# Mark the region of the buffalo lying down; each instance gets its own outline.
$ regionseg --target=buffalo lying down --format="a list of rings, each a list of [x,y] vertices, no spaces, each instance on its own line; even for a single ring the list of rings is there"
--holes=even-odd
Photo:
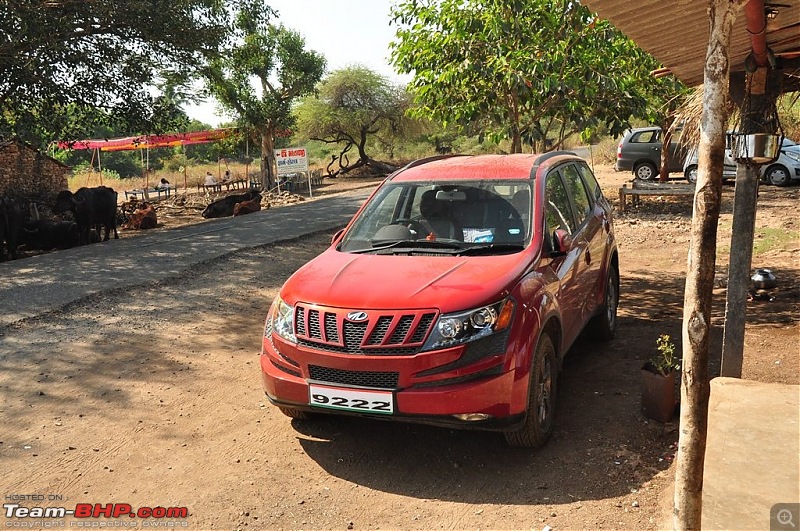
[[[80,232],[77,223],[70,221],[33,220],[25,223],[23,227],[22,235],[22,239],[27,248],[40,250],[63,249],[71,248],[80,244]]]
[[[214,201],[207,206],[202,213],[203,218],[210,218],[229,217],[234,215],[234,208],[236,204],[253,199],[257,195],[260,199],[260,194],[256,191],[250,191],[243,194],[234,194]]]
[[[63,191],[58,194],[54,210],[61,213],[71,211],[80,231],[80,238],[81,244],[87,244],[91,242],[90,235],[91,229],[96,225],[105,227],[104,241],[108,241],[110,232],[113,228],[114,239],[118,239],[116,222],[117,200],[117,194],[113,189],[103,186],[92,188],[80,188],[77,192]]]

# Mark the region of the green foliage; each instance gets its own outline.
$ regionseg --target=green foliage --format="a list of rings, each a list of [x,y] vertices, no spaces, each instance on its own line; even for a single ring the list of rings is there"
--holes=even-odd
[[[372,146],[393,158],[398,139],[414,131],[415,123],[404,115],[409,105],[409,98],[403,89],[390,84],[386,78],[363,66],[351,66],[332,73],[318,85],[316,96],[307,96],[294,111],[297,118],[297,131],[300,136],[338,146],[339,153],[332,155],[342,169],[370,163],[371,159],[367,152]],[[355,163],[344,156],[354,146],[357,150]]]
[[[392,9],[393,18],[398,27],[392,53],[393,62],[400,72],[415,74],[411,86],[417,104],[414,113],[448,124],[469,125],[494,142],[507,138],[511,140],[511,152],[521,152],[523,142],[535,148],[558,149],[571,134],[582,132],[590,138],[593,129],[606,128],[614,135],[623,132],[631,116],[646,116],[649,112],[649,99],[664,83],[648,75],[658,64],[606,21],[598,19],[575,0],[404,0]]]
[[[658,337],[656,341],[656,348],[659,354],[651,358],[650,362],[655,370],[660,374],[665,376],[674,371],[680,369],[680,361],[676,356],[674,343],[671,340],[670,336],[665,334]]]
[[[261,150],[268,160],[265,170],[265,184],[269,187],[274,181],[274,159],[273,148],[277,131],[292,128],[291,105],[296,99],[312,92],[316,83],[321,79],[325,66],[325,58],[316,52],[305,49],[305,42],[299,33],[272,23],[275,12],[260,0],[238,0],[233,3],[231,27],[233,33],[228,45],[222,52],[203,72],[208,91],[215,96],[222,106],[236,116],[238,125],[255,129],[261,137]]]
[[[87,131],[86,126],[117,121],[127,124],[127,130],[162,132],[180,114],[168,97],[151,95],[148,89],[160,80],[184,78],[204,63],[206,57],[215,54],[226,31],[221,0],[144,0],[128,1],[108,0],[43,2],[39,0],[17,0],[0,4],[1,33],[0,54],[0,136],[16,136],[41,147],[51,140],[83,137]]]

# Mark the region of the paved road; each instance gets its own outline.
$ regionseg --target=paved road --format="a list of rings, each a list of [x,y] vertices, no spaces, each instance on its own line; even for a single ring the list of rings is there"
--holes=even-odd
[[[24,318],[32,317],[63,306],[88,295],[112,289],[141,284],[175,275],[199,263],[239,250],[295,238],[315,232],[343,227],[367,197],[366,190],[258,212],[243,217],[218,219],[204,223],[56,252],[19,260],[0,263],[0,328]]]

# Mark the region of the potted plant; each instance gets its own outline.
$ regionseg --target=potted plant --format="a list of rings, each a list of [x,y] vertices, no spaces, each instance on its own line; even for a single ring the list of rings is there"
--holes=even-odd
[[[656,341],[657,354],[647,361],[642,368],[642,379],[641,396],[642,412],[649,418],[663,422],[667,422],[672,419],[676,404],[675,379],[680,367],[679,361],[675,354],[675,346],[669,335],[660,335]]]

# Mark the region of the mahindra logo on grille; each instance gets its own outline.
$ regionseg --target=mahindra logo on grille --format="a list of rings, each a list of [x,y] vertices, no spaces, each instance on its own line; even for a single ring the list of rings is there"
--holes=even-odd
[[[346,319],[350,321],[359,322],[364,321],[368,319],[368,314],[363,311],[355,311],[347,314]]]

